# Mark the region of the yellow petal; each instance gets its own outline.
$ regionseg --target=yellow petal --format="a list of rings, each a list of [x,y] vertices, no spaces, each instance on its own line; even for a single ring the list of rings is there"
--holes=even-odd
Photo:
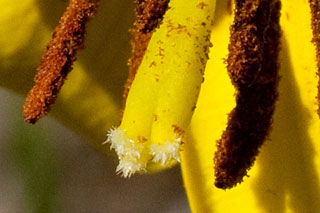
[[[235,105],[233,96],[234,90],[232,86],[222,59],[226,57],[227,51],[229,27],[232,22],[231,15],[227,13],[227,1],[217,1],[216,20],[212,35],[213,47],[205,74],[205,81],[200,93],[197,109],[191,123],[191,132],[182,155],[182,167],[185,184],[192,212],[315,212],[319,209],[320,194],[319,161],[320,145],[319,147],[320,123],[316,112],[317,78],[316,74],[315,47],[311,42],[312,36],[310,11],[308,2],[303,0],[292,1],[288,0],[283,0],[281,23],[283,32],[282,45],[282,50],[280,54],[280,73],[282,77],[279,86],[279,96],[274,117],[273,128],[270,139],[266,141],[255,164],[249,173],[249,177],[245,178],[243,183],[230,190],[224,191],[214,187],[213,155],[216,149],[215,143],[220,137],[227,121],[227,115]]]

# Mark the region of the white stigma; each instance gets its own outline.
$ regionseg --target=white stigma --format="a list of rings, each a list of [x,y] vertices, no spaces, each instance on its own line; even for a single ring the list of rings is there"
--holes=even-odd
[[[169,141],[165,143],[161,144],[151,144],[150,147],[150,151],[153,156],[153,162],[161,162],[162,165],[164,165],[168,162],[174,160],[178,160],[176,161],[180,162],[180,155],[179,155],[181,140],[180,138],[179,138],[173,141]]]
[[[126,178],[131,176],[132,175],[137,172],[142,172],[146,170],[146,163],[144,163],[141,159],[141,154],[143,150],[143,146],[144,145],[135,143],[134,141],[128,138],[125,134],[125,130],[122,130],[118,128],[112,128],[114,129],[110,129],[107,135],[108,137],[106,141],[103,143],[109,143],[111,144],[110,149],[114,149],[116,152],[118,156],[119,160],[119,164],[117,167],[116,172]]]

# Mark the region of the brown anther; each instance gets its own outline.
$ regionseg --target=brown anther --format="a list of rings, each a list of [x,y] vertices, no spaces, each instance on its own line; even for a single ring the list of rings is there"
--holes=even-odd
[[[317,73],[319,79],[318,80],[318,92],[317,96],[318,108],[317,113],[318,111],[318,115],[320,118],[320,2],[317,0],[309,0],[309,2],[311,10],[311,17],[312,15],[311,24],[313,32],[313,38],[312,40],[314,44],[316,47],[316,56],[317,64],[318,68]]]
[[[224,189],[232,187],[241,182],[248,170],[253,164],[261,146],[270,132],[275,104],[278,96],[277,87],[279,79],[278,72],[278,57],[281,32],[279,24],[280,11],[281,5],[280,0],[235,0],[234,22],[231,29],[229,48],[229,54],[227,60],[227,69],[232,82],[236,90],[236,106],[231,112],[228,117],[228,123],[226,129],[223,133],[221,139],[217,141],[217,151],[215,154],[215,183],[216,187]]]
[[[130,89],[132,83],[135,77],[137,71],[142,61],[143,57],[148,45],[153,31],[159,26],[168,7],[169,0],[135,0],[136,4],[137,4],[136,9],[136,19],[134,23],[135,28],[130,30],[130,31],[133,36],[133,38],[131,42],[132,50],[131,56],[128,62],[129,68],[129,75],[126,83],[124,88],[123,100],[124,98],[123,109],[125,106],[126,99]]]
[[[138,31],[145,33],[151,32],[157,27],[158,27],[163,18],[163,16],[168,8],[168,6],[169,0],[135,0],[136,4],[137,4],[136,11],[136,20],[134,24],[136,27]]]
[[[48,113],[52,104],[54,103],[68,73],[71,71],[73,62],[76,60],[76,54],[77,50],[83,47],[84,39],[86,31],[85,26],[88,20],[93,17],[97,9],[98,0],[71,0],[66,10],[60,19],[59,23],[54,32],[45,52],[42,57],[40,64],[37,69],[37,73],[34,79],[34,87],[29,91],[23,110],[24,117],[26,122],[33,123]]]

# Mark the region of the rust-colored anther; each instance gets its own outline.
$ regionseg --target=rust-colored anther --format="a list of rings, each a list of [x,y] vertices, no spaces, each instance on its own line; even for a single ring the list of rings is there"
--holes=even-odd
[[[318,93],[317,98],[318,106],[318,110],[317,110],[319,118],[320,118],[320,1],[318,0],[309,0],[309,4],[310,4],[312,18],[311,22],[313,33],[313,38],[312,40],[314,44],[316,47],[316,53],[318,70],[317,73],[319,79],[318,80]]]
[[[151,32],[157,27],[158,27],[163,18],[163,16],[168,8],[169,0],[135,0],[136,4],[137,4],[136,11],[136,20],[134,24],[137,27],[138,31],[145,33]]]
[[[236,106],[231,112],[228,117],[228,123],[226,129],[223,133],[221,139],[217,141],[217,151],[214,158],[215,166],[215,183],[216,187],[224,189],[230,188],[241,182],[246,175],[248,170],[253,164],[261,146],[266,138],[271,128],[272,121],[272,117],[278,95],[277,88],[279,79],[278,72],[278,57],[281,32],[279,24],[280,11],[281,5],[280,0],[235,0],[234,22],[231,28],[229,48],[229,54],[227,60],[227,69],[232,82],[236,90]]]
[[[166,11],[168,8],[169,0],[135,0],[136,4],[137,4],[136,9],[136,19],[134,23],[135,28],[130,30],[130,31],[133,36],[133,38],[131,42],[132,50],[131,56],[128,62],[129,68],[129,75],[126,83],[124,88],[124,92],[123,96],[124,100],[123,109],[125,106],[126,99],[130,89],[132,83],[135,77],[137,71],[142,61],[145,52],[149,43],[152,33],[160,24]]]
[[[71,71],[73,62],[76,60],[76,51],[83,47],[84,39],[86,31],[85,26],[88,20],[93,17],[97,9],[98,0],[70,0],[69,5],[60,20],[58,25],[55,30],[45,52],[42,57],[39,67],[37,69],[37,73],[34,79],[34,86],[29,92],[23,110],[24,117],[26,122],[33,123],[48,113],[52,104],[54,103],[68,73]]]

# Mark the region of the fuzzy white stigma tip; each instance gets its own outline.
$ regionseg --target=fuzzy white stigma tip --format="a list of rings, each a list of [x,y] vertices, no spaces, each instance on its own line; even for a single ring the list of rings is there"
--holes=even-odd
[[[174,160],[178,160],[176,161],[180,162],[180,155],[179,155],[181,140],[180,138],[179,138],[174,141],[169,141],[165,143],[161,144],[151,144],[150,147],[150,151],[153,156],[153,162],[161,162],[162,166],[163,165],[169,161]]]
[[[127,156],[125,158],[121,159],[119,159],[119,165],[118,165],[116,170],[117,174],[121,174],[121,176],[125,178],[129,178],[134,174],[137,172],[146,172],[146,164],[143,163],[136,158],[132,158]]]
[[[125,130],[122,130],[118,128],[113,128],[111,129],[110,129],[107,135],[108,137],[105,143],[109,143],[111,144],[110,149],[114,149],[116,152],[118,156],[119,160],[119,164],[116,170],[117,174],[121,174],[124,178],[131,177],[131,175],[132,175],[137,172],[142,172],[146,170],[146,163],[141,162],[141,153],[143,149],[143,145],[135,143],[134,141],[128,138],[125,134]]]

